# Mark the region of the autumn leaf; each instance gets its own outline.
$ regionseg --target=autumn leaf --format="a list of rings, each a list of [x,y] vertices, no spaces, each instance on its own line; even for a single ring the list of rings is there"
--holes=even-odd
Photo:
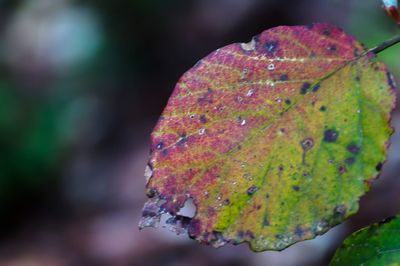
[[[356,232],[349,236],[343,243],[336,252],[330,266],[340,265],[371,265],[375,266],[400,265],[400,240],[399,236],[400,228],[400,217],[388,219],[380,223],[371,225]]]
[[[309,26],[283,26],[270,29],[255,37],[248,43],[236,43],[217,50],[201,60],[181,77],[164,111],[151,135],[152,148],[146,173],[148,202],[144,206],[140,227],[155,226],[164,212],[172,216],[168,222],[186,229],[190,237],[217,247],[229,242],[236,244],[247,241],[254,251],[281,250],[294,243],[322,234],[358,210],[358,200],[369,188],[370,182],[377,176],[386,157],[389,136],[393,131],[389,124],[390,114],[395,102],[394,81],[383,63],[375,62],[373,53],[368,53],[360,43],[337,27],[327,24],[314,24]],[[195,217],[184,217],[178,212],[190,198],[196,207]]]
[[[398,0],[383,0],[383,6],[388,15],[391,17],[400,25],[400,15],[398,7]]]

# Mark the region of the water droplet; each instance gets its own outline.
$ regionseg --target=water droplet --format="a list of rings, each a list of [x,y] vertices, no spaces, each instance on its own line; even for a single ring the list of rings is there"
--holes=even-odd
[[[242,72],[245,76],[249,71],[249,70],[245,68],[245,69],[242,70]]]
[[[269,68],[267,69],[271,71],[275,69],[275,65],[272,63],[270,64],[269,64],[267,68]]]
[[[246,120],[242,120],[241,122],[241,126],[244,126],[246,124]]]
[[[361,114],[361,110],[359,108],[356,112],[359,114],[360,112]]]
[[[221,196],[218,196],[217,199],[219,202],[221,200]]]
[[[150,165],[147,165],[145,169],[145,173],[144,175],[146,179],[146,181],[147,183],[152,176],[153,174],[153,171]]]
[[[246,95],[249,97],[251,97],[254,93],[254,92],[251,88],[247,93]]]
[[[237,96],[237,102],[242,102],[243,98],[241,96]]]
[[[191,118],[189,119],[194,119],[195,117],[194,113],[193,115],[192,113],[189,117]]]
[[[279,97],[274,100],[278,103],[281,103],[282,102],[282,98]]]
[[[203,128],[202,127],[199,131],[199,135],[204,135],[206,130]]]

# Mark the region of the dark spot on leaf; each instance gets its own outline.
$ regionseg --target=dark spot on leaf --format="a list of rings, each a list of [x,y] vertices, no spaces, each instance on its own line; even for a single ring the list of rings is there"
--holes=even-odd
[[[195,238],[201,234],[201,224],[200,220],[196,219],[191,219],[191,220],[188,226],[188,233],[189,237],[194,238]]]
[[[164,148],[164,144],[165,143],[161,142],[157,144],[156,148],[159,150],[163,149]]]
[[[265,51],[266,51],[268,55],[273,55],[275,53],[279,43],[277,42],[279,41],[269,41],[265,43]]]
[[[337,215],[344,216],[347,210],[346,206],[343,204],[339,204],[341,205],[337,205],[334,209],[334,215]]]
[[[270,195],[269,197],[269,194],[266,194],[266,198],[269,199]]]
[[[248,232],[247,230],[245,234],[246,236],[247,237],[250,239],[254,239],[255,238],[254,233],[248,230]]]
[[[314,145],[314,142],[312,138],[307,138],[301,141],[301,145],[303,149],[303,150],[307,151],[311,149]]]
[[[207,208],[207,213],[209,216],[213,216],[215,213],[215,212],[214,208],[210,207]]]
[[[222,203],[223,206],[229,205],[230,204],[230,200],[229,199],[225,199]]]
[[[360,76],[357,75],[355,78],[356,81],[359,82],[360,82]]]
[[[300,90],[300,93],[304,95],[305,94],[306,94],[311,85],[310,83],[306,82],[302,85],[302,86]]]
[[[284,74],[280,76],[280,80],[283,81],[287,81],[288,79],[288,75],[286,74]]]
[[[359,50],[358,48],[355,48],[353,53],[355,57],[358,57],[360,55]]]
[[[331,31],[327,29],[324,29],[322,32],[322,34],[326,36],[330,36],[331,35]]]
[[[310,174],[310,172],[306,171],[304,171],[303,174],[304,177],[308,177]]]
[[[326,106],[321,106],[319,110],[322,112],[325,112],[327,110]]]
[[[286,99],[285,102],[288,106],[289,105],[291,104],[291,100],[290,99]]]
[[[337,49],[336,45],[329,45],[327,49],[332,52],[335,52]]]
[[[157,195],[157,190],[154,188],[150,188],[152,189],[148,189],[146,195],[148,196],[146,197],[153,198]]]
[[[213,103],[212,96],[213,90],[210,88],[208,88],[206,93],[204,93],[201,97],[200,96],[197,100],[198,103],[202,105],[203,104],[208,104],[206,103],[210,104]]]
[[[320,84],[316,84],[312,89],[313,92],[317,92],[319,90],[320,86]]]
[[[381,162],[377,164],[375,168],[377,169],[375,170],[379,172],[380,171],[381,171],[383,165]]]
[[[345,161],[346,164],[350,165],[354,164],[355,160],[355,158],[353,157],[349,157],[351,158],[347,158]]]
[[[354,144],[350,144],[347,146],[347,150],[352,153],[356,155],[359,154],[360,150],[360,146],[359,148],[358,146]]]
[[[263,226],[269,226],[270,224],[269,219],[266,217],[264,217],[263,224]]]
[[[181,146],[185,145],[187,143],[188,139],[186,135],[187,134],[182,134],[178,142],[178,145]]]
[[[285,128],[281,128],[280,131],[280,132],[285,133]]]
[[[301,226],[299,225],[297,225],[295,229],[294,235],[295,234],[298,238],[302,238],[303,237],[305,233]]]
[[[253,185],[253,187],[252,185],[249,189],[248,187],[247,193],[249,196],[253,195],[258,189],[258,187],[257,187]]]
[[[293,188],[295,191],[299,191],[300,189],[300,187],[298,186],[293,186]]]
[[[205,124],[207,121],[206,117],[204,116],[206,115],[201,115],[200,118],[200,122],[203,124]]]
[[[338,138],[339,134],[336,130],[332,129],[329,129],[324,132],[324,141],[327,142],[331,142],[329,143],[336,142],[337,138]]]
[[[168,154],[168,149],[163,149],[162,148],[161,153],[163,156],[167,156]]]
[[[338,172],[341,174],[345,174],[343,173],[347,172],[347,168],[343,165],[339,165],[338,168]]]

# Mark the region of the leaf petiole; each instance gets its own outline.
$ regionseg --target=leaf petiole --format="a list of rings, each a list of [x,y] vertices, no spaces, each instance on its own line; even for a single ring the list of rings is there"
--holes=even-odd
[[[373,48],[368,51],[368,53],[371,52],[377,54],[390,47],[400,42],[400,35],[398,35],[388,40]]]

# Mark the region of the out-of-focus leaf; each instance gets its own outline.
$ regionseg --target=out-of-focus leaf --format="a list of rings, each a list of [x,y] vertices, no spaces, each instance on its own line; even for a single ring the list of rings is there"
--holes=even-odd
[[[217,247],[229,242],[236,243],[248,242],[254,251],[280,250],[298,241],[312,238],[323,233],[358,210],[358,198],[368,190],[370,181],[376,177],[385,159],[389,136],[392,132],[389,122],[395,99],[393,79],[383,64],[374,62],[372,53],[366,55],[362,45],[340,29],[327,24],[316,24],[308,26],[280,27],[267,30],[247,44],[233,44],[217,50],[200,61],[180,79],[152,135],[152,149],[146,174],[148,178],[147,193],[151,199],[145,204],[140,227],[155,226],[163,213],[167,212],[173,216],[169,222],[185,227],[191,237]],[[197,208],[193,218],[183,217],[178,212],[190,197]]]
[[[349,236],[343,243],[336,252],[330,266],[340,265],[345,265],[349,266],[356,265],[386,266],[391,265],[391,266],[400,265],[400,219],[398,216],[397,218],[389,219],[383,222],[369,226],[358,231]]]
[[[398,0],[383,0],[384,8],[388,15],[393,18],[396,22],[400,24],[400,14],[398,8]]]

